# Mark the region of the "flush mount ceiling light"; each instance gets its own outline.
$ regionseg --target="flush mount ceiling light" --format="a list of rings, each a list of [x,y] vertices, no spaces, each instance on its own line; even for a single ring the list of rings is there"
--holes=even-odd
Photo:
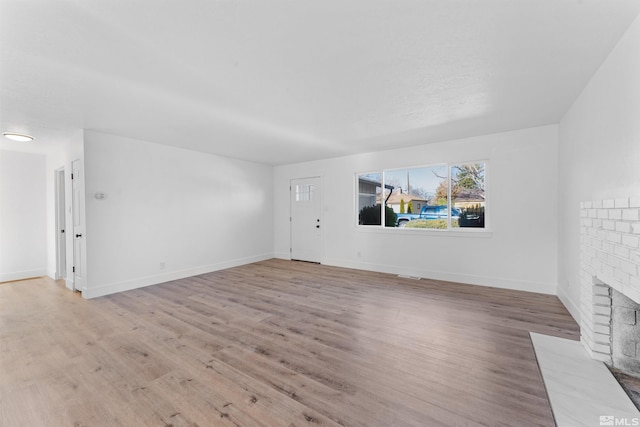
[[[8,132],[4,132],[3,135],[7,138],[14,141],[23,142],[28,142],[33,140],[34,138],[33,137],[29,135],[16,133]]]

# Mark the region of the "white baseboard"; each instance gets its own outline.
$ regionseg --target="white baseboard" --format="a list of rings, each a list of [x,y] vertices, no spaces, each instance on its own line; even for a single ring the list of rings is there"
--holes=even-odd
[[[47,275],[47,269],[35,269],[33,270],[28,270],[16,272],[4,273],[0,274],[0,282],[4,282],[20,280],[33,278],[45,276]]]
[[[291,259],[291,255],[290,252],[277,252],[274,254],[274,258],[280,259],[289,260]]]
[[[577,305],[570,299],[562,288],[558,286],[557,295],[559,299],[567,309],[576,322],[580,325],[580,311]]]
[[[181,270],[169,272],[157,275],[143,277],[115,283],[108,284],[93,288],[90,286],[82,291],[82,296],[87,299],[103,296],[116,293],[140,288],[170,281],[198,275],[220,270],[262,261],[273,258],[272,253],[238,259],[230,260],[208,265]]]
[[[322,263],[326,265],[386,273],[406,275],[414,277],[455,282],[499,288],[541,293],[552,295],[557,295],[557,285],[537,282],[506,279],[497,277],[491,277],[454,273],[429,270],[415,269],[409,271],[404,267],[361,262],[346,261],[339,259],[324,259]],[[211,272],[275,258],[282,259],[290,259],[289,253],[279,253],[272,254],[266,254],[226,261],[209,265],[128,280],[83,290],[83,297],[88,299],[139,288]],[[566,305],[572,316],[577,317],[568,304],[571,304],[566,297],[560,300]]]
[[[556,295],[557,291],[557,284],[507,279],[496,277],[481,276],[421,269],[408,269],[404,267],[389,265],[384,265],[369,263],[348,261],[337,259],[324,259],[323,264],[341,267],[358,269],[423,278],[428,279],[448,281],[475,285],[539,293],[552,295]]]

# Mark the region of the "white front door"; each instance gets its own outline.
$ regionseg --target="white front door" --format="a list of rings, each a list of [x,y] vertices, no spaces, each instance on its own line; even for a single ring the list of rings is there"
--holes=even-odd
[[[84,240],[85,227],[82,218],[82,206],[84,201],[81,174],[82,170],[80,160],[76,160],[72,162],[72,190],[73,242],[73,251],[74,255],[73,260],[73,288],[77,291],[81,291],[85,288],[86,280],[84,272],[85,260],[83,259],[85,239]]]
[[[298,179],[291,180],[290,190],[291,210],[291,258],[295,260],[317,262],[321,262],[321,181],[320,177]]]

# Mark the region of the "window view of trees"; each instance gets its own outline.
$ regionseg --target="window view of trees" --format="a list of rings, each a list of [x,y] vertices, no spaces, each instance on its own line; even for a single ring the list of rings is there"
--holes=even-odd
[[[454,207],[459,210],[458,221],[458,227],[466,227],[485,228],[485,163],[471,163],[459,165],[451,166],[451,184],[452,182],[451,196]]]
[[[485,162],[448,165],[438,165],[404,169],[387,170],[380,172],[358,175],[358,224],[363,225],[382,226],[383,222],[385,227],[399,227],[431,229],[444,229],[472,227],[477,228],[485,228]]]

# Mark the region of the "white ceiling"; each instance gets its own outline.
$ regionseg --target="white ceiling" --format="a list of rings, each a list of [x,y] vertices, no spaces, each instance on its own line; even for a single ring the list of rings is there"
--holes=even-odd
[[[38,140],[26,146],[39,150],[51,149],[81,128],[85,128],[254,161],[279,164],[407,146],[558,122],[640,10],[640,0],[199,0],[183,1],[133,0],[0,0],[0,130],[32,133]],[[19,149],[20,145],[2,141],[1,149]]]

